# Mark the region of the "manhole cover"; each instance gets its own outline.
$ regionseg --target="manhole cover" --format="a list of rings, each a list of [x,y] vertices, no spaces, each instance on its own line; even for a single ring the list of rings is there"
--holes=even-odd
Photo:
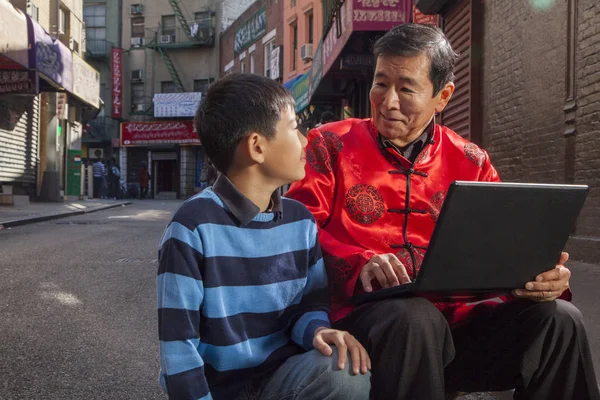
[[[135,263],[158,263],[158,259],[147,259],[129,258],[123,258],[115,261],[115,262],[120,264]]]

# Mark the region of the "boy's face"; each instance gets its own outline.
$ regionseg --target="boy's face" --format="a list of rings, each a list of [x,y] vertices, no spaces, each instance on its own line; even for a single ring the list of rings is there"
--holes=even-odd
[[[298,131],[297,127],[296,116],[292,108],[289,107],[281,111],[280,117],[276,126],[276,136],[267,141],[268,150],[265,156],[265,160],[262,165],[263,171],[267,176],[285,184],[303,179],[305,175],[306,154],[304,150],[308,142],[306,138]]]

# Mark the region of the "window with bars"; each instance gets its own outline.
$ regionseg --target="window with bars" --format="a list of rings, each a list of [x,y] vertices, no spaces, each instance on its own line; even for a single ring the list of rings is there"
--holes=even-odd
[[[275,40],[271,40],[271,41],[264,45],[264,76],[271,78],[271,53],[273,49],[275,46]]]
[[[173,81],[164,81],[162,82],[161,83],[161,93],[176,93],[177,91],[177,89]]]
[[[211,25],[211,19],[212,19],[210,11],[202,11],[200,12],[195,12],[194,15],[194,20],[199,26],[200,27],[210,27]]]
[[[144,17],[133,17],[131,20],[131,37],[134,38],[144,38],[145,34],[145,22]]]
[[[162,16],[161,20],[162,22],[161,35],[166,36],[170,36],[174,39],[172,40],[174,41],[176,34],[176,19],[175,15],[170,15],[166,16]]]
[[[203,94],[203,97],[207,93],[210,83],[212,83],[212,79],[197,79],[199,80],[194,80],[194,92]]]
[[[106,40],[106,5],[85,5],[83,11],[84,20],[86,25],[86,40]]]
[[[298,42],[298,27],[296,22],[291,25],[292,33],[292,47],[291,45],[292,50],[291,61],[292,69],[294,72],[297,68],[297,64]]]
[[[307,24],[306,22],[307,28],[307,43],[313,43],[314,35],[314,19],[312,11],[307,15]]]
[[[140,105],[143,108],[145,104],[145,92],[143,83],[131,83],[131,105],[133,110],[138,110]]]

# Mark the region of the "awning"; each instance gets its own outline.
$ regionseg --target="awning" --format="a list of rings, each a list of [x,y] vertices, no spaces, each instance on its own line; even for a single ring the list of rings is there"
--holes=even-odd
[[[329,29],[319,43],[315,52],[311,69],[309,101],[315,93],[322,78],[326,75],[342,52],[353,32],[372,31],[388,31],[396,26],[410,21],[412,16],[412,0],[345,0],[338,11],[333,17]]]
[[[14,7],[12,4],[5,0],[0,0],[0,70],[16,70],[29,68],[28,49],[28,42],[27,19],[24,13]]]
[[[300,112],[309,105],[310,72],[300,75],[289,81],[284,84],[284,85],[292,94],[296,103],[295,113],[299,113]]]
[[[27,16],[29,36],[29,62],[30,68],[35,69],[43,79],[39,81],[40,86],[39,91],[49,91],[64,90],[73,93],[73,57],[70,49],[57,39],[54,39],[37,23]]]

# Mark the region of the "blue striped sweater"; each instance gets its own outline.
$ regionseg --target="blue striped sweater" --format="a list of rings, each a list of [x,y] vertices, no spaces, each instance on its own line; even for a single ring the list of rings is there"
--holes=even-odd
[[[245,221],[234,206],[241,203],[246,206],[250,201],[238,192],[227,178],[219,177],[220,183],[185,202],[176,213],[164,233],[160,243],[157,287],[161,371],[159,380],[171,399],[211,399],[210,387],[230,384],[276,368],[292,355],[311,349],[315,329],[321,326],[330,326],[326,272],[317,238],[317,228],[312,214],[300,203],[290,199],[276,198],[280,203],[277,212],[256,213]],[[218,185],[227,189],[216,194]]]

